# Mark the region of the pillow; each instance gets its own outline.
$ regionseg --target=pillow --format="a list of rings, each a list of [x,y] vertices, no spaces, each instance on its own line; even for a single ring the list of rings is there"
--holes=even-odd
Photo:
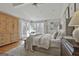
[[[52,38],[52,39],[56,39],[56,38],[58,34],[59,33],[55,31],[54,33],[53,31]]]
[[[62,34],[63,33],[59,32],[56,38],[57,39],[61,39],[62,38]]]
[[[54,38],[55,40],[58,34],[58,32],[56,32],[54,36]]]
[[[54,36],[56,32],[53,32],[51,35],[52,39],[54,39]]]

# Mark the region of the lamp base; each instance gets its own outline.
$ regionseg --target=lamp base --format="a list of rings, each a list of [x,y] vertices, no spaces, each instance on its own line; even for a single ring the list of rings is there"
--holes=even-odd
[[[76,42],[77,45],[79,45],[79,42]]]
[[[74,37],[76,42],[79,42],[79,28],[76,28],[73,32],[73,37]]]

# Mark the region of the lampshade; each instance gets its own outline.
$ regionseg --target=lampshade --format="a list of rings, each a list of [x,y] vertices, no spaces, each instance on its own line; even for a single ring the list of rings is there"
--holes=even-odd
[[[69,24],[67,25],[72,26],[79,26],[79,11],[75,12],[71,19]],[[76,39],[74,40],[79,43],[79,27],[77,28],[75,28],[72,34],[74,35],[72,36]]]
[[[75,12],[75,13],[72,17],[70,23],[69,22],[68,26],[79,26],[79,11]]]

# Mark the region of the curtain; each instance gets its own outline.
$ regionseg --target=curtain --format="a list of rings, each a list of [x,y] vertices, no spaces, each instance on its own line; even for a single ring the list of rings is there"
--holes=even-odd
[[[30,31],[32,32],[33,31],[38,34],[43,34],[44,32],[44,23],[30,23],[30,28],[31,26]]]

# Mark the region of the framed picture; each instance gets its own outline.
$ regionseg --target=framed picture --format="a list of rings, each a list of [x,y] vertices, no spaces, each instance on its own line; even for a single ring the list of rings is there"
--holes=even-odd
[[[74,7],[74,3],[71,3],[69,6],[69,9],[70,19],[73,15],[75,10]]]

